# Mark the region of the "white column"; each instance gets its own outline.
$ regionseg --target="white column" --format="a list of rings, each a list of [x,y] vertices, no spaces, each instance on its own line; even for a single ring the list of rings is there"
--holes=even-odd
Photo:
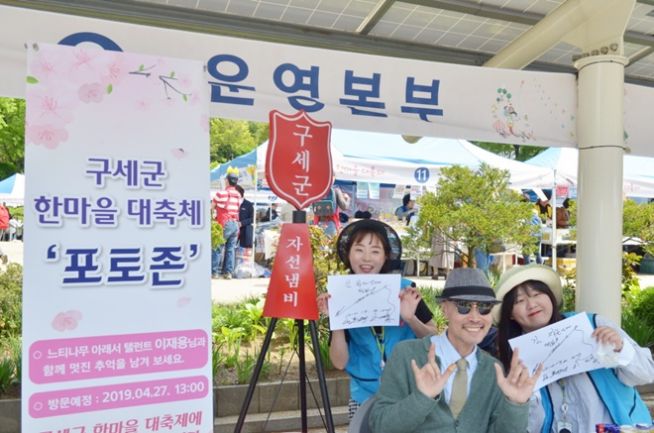
[[[622,227],[623,194],[622,190],[624,141],[623,115],[624,71],[627,60],[624,56],[601,55],[586,57],[577,61],[574,66],[579,70],[578,85],[577,135],[579,150],[577,224],[577,287],[576,310],[596,312],[619,324],[621,313]]]

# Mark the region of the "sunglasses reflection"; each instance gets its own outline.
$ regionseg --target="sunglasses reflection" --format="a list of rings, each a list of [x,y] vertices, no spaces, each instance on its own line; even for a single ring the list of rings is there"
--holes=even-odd
[[[455,300],[450,300],[456,307],[458,313],[462,315],[468,315],[472,310],[473,306],[475,307],[480,315],[488,315],[491,311],[495,303],[479,302],[475,301]]]

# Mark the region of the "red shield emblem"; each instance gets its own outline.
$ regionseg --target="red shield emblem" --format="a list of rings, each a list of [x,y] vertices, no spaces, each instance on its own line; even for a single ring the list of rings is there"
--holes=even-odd
[[[299,210],[304,208],[326,195],[333,182],[332,173],[332,160],[330,147],[331,127],[331,122],[318,122],[310,118],[303,110],[291,116],[272,110],[269,115],[270,125],[270,136],[266,158],[266,178],[270,188],[277,195],[293,205]]]

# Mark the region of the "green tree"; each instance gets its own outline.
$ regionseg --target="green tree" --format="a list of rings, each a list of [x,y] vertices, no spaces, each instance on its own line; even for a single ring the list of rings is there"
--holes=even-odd
[[[24,135],[25,123],[25,101],[21,99],[9,98],[0,97],[0,180],[17,172],[24,173],[24,147],[25,139]]]
[[[462,254],[466,262],[474,266],[474,259],[468,252],[472,252],[476,247],[488,253],[497,243],[525,245],[524,251],[528,253],[533,246],[534,227],[529,222],[532,210],[532,205],[521,200],[521,195],[509,188],[509,171],[497,169],[483,164],[476,172],[465,167],[455,166],[442,169],[437,191],[423,195],[420,199],[420,217],[418,224],[425,232],[432,233],[437,229],[452,241],[463,243],[466,247]]]
[[[623,235],[629,237],[635,237],[639,238],[645,242],[644,249],[647,254],[654,255],[654,203],[640,204],[630,199],[626,199],[623,204]]]
[[[482,142],[474,142],[474,144],[486,150],[504,157],[520,161],[525,161],[537,155],[548,148],[544,147],[532,146],[523,145]]]
[[[264,123],[260,123],[236,120],[217,118],[210,119],[210,159],[213,164],[225,162],[250,151],[267,139],[268,131],[268,125]]]

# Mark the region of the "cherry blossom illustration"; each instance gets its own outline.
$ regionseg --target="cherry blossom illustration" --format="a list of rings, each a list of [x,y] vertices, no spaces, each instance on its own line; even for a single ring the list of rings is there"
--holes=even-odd
[[[210,130],[210,119],[208,114],[207,113],[203,113],[200,117],[200,124],[204,132],[209,132]]]
[[[65,312],[61,312],[56,315],[52,322],[52,328],[60,332],[71,331],[77,328],[79,322],[82,318],[82,313],[76,310],[70,310]]]
[[[64,142],[68,139],[68,132],[62,128],[58,128],[52,124],[40,125],[33,125],[29,123],[26,123],[26,139],[27,141],[37,145],[41,145],[48,149],[55,149],[60,144]]]
[[[187,153],[184,148],[180,147],[178,148],[173,148],[171,151],[172,155],[177,159],[182,159],[186,157],[187,155]]]
[[[191,298],[189,297],[180,297],[177,302],[177,306],[178,308],[182,308],[185,307],[191,303]]]
[[[28,96],[27,102],[30,108],[26,114],[26,120],[31,123],[35,124],[46,124],[50,123],[63,125],[72,122],[74,117],[73,112],[77,104],[74,98],[62,88],[53,88],[47,89],[40,87],[31,90]]]
[[[186,103],[192,95],[191,89],[194,83],[186,76],[178,77],[175,71],[162,72],[165,65],[160,62],[150,65],[140,64],[137,69],[129,72],[129,74],[141,77],[143,80],[151,85],[156,84],[163,90],[165,99],[170,100],[176,98],[180,98]]]
[[[177,73],[167,60],[159,58],[152,58],[145,63],[142,56],[123,53],[111,53],[95,47],[57,47],[57,49],[40,51],[37,45],[32,45],[33,55],[27,80],[29,88],[27,99],[28,104],[27,117],[27,143],[41,145],[48,149],[54,149],[66,142],[69,138],[68,125],[75,120],[75,112],[80,109],[80,105],[102,104],[120,88],[122,98],[126,98],[130,95],[139,95],[125,102],[135,104],[137,110],[145,112],[159,106],[172,106],[179,103],[191,105],[198,101],[199,90],[193,88],[198,84],[186,73]],[[175,157],[183,157],[184,152],[178,152]]]
[[[104,96],[105,91],[101,83],[97,82],[93,83],[85,84],[79,88],[78,93],[79,98],[81,102],[88,103],[97,103],[101,102]]]

